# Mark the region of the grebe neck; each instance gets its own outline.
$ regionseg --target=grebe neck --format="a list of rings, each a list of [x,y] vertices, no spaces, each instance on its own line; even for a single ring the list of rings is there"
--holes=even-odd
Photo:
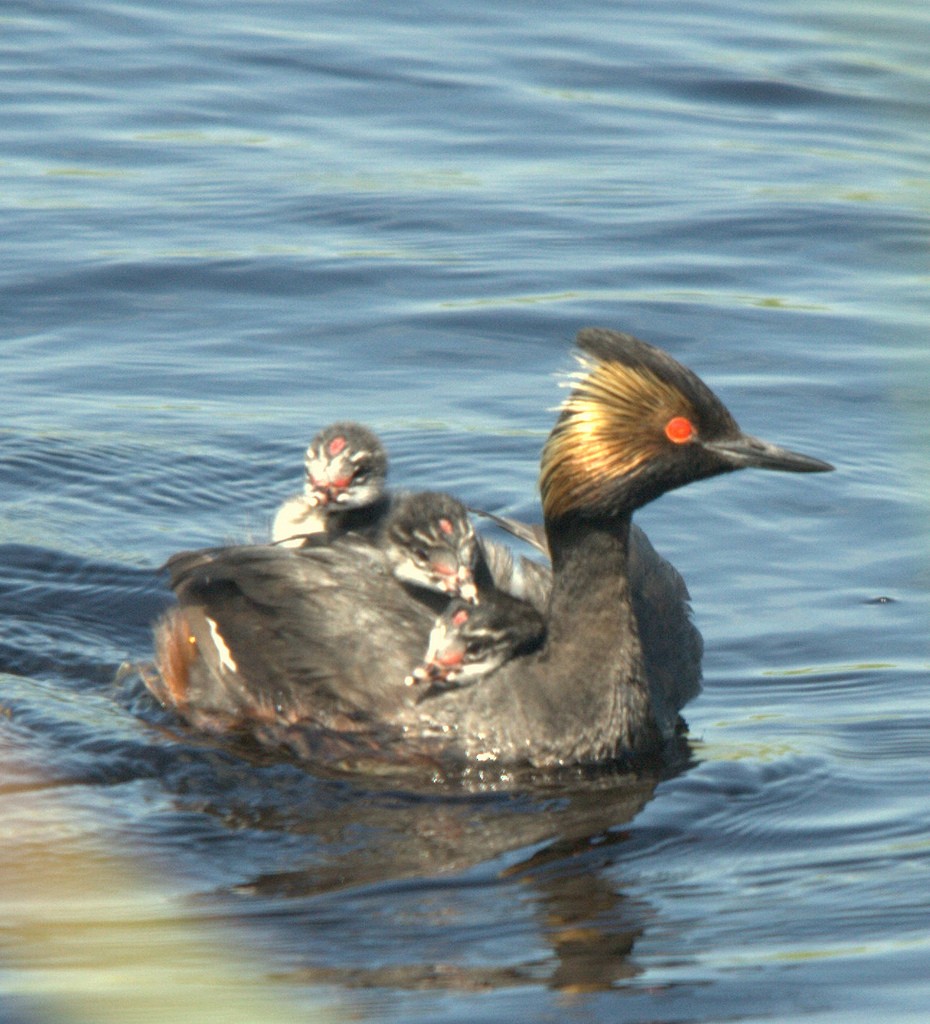
[[[604,703],[603,713],[610,723],[603,734],[614,738],[616,747],[608,756],[632,756],[637,752],[656,748],[660,740],[644,666],[637,622],[633,607],[628,569],[630,515],[591,517],[574,514],[546,524],[553,565],[553,584],[549,607],[547,648],[551,680],[557,680],[579,699]]]

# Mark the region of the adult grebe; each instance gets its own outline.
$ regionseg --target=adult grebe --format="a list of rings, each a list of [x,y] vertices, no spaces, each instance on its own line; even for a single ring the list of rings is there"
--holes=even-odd
[[[544,642],[538,650],[512,658],[474,686],[451,689],[422,701],[405,681],[422,658],[435,617],[384,565],[381,550],[359,537],[344,537],[323,548],[293,551],[272,547],[234,547],[177,555],[167,563],[180,605],[158,629],[159,660],[164,672],[183,682],[191,720],[227,702],[278,726],[355,736],[370,749],[389,752],[390,756],[545,766],[611,760],[630,762],[659,754],[679,726],[678,710],[693,689],[649,680],[640,637],[684,620],[678,608],[665,618],[661,587],[647,614],[655,621],[637,623],[629,577],[631,515],[638,507],[686,483],[751,466],[794,472],[821,472],[832,466],[745,435],[722,403],[698,377],[662,351],[628,335],[602,329],[585,329],[577,336],[583,365],[543,451],[540,481],[544,519],[553,575]]]

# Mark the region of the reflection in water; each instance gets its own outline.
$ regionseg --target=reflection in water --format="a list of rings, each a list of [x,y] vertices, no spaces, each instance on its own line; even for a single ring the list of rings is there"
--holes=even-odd
[[[268,920],[285,916],[291,944],[300,932],[310,946],[317,942],[322,918],[363,951],[356,962],[327,965],[325,950],[317,961],[288,975],[294,981],[364,988],[383,986],[476,990],[530,984],[570,991],[602,990],[637,972],[628,957],[650,911],[625,897],[610,869],[622,855],[626,836],[623,829],[652,797],[660,777],[574,771],[568,775],[515,779],[472,778],[428,786],[406,778],[366,780],[315,779],[312,799],[320,800],[319,788],[339,793],[337,803],[324,799],[315,812],[283,790],[265,792],[266,806],[256,807],[250,794],[230,792],[208,808],[225,822],[244,820],[240,797],[250,803],[249,824],[259,831],[312,832],[317,844],[312,866],[259,874],[232,887],[240,902],[235,911],[266,929]],[[460,963],[460,951],[475,939],[471,927],[488,928],[487,906],[524,908],[519,927],[533,931],[537,953],[540,937],[549,951],[544,955],[511,963],[499,955],[480,965]],[[388,925],[392,939],[371,936],[381,918]],[[468,909],[477,898],[484,910],[473,920]],[[501,923],[504,934],[515,921]]]

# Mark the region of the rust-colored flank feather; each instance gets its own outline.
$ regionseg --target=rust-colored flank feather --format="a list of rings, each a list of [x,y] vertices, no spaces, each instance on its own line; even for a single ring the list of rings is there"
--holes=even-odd
[[[688,399],[677,389],[643,366],[633,367],[584,355],[578,357],[582,370],[571,375],[573,390],[561,407],[561,415],[543,450],[540,481],[543,507],[547,519],[554,519],[593,504],[612,480],[633,475],[658,454],[667,443],[664,426],[674,417],[683,417],[694,423],[695,413]]]
[[[185,710],[188,703],[190,670],[198,654],[196,638],[192,634],[183,612],[179,609],[172,609],[165,618],[161,627],[156,630],[156,662],[158,670],[158,686],[155,695],[162,704]]]

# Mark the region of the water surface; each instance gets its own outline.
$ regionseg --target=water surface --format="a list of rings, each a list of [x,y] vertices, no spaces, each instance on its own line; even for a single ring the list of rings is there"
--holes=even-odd
[[[912,4],[716,2],[646,6],[408,3],[372,8],[322,2],[8,3],[0,14],[0,403],[0,689],[4,874],[0,958],[4,1020],[305,1020],[317,1014],[366,1020],[924,1021],[928,999],[928,624],[926,358],[930,15]],[[302,451],[313,432],[336,417],[363,419],[386,439],[397,483],[443,488],[496,511],[537,519],[536,466],[577,328],[596,324],[633,332],[668,349],[717,389],[746,430],[835,462],[838,472],[814,479],[748,472],[686,488],[645,509],[639,520],[687,578],[706,645],[704,693],[687,709],[694,763],[669,778],[572,777],[514,786],[342,777],[217,743],[186,730],[116,670],[151,655],[150,625],[170,600],[156,567],[181,548],[264,536],[278,501],[299,487]]]

